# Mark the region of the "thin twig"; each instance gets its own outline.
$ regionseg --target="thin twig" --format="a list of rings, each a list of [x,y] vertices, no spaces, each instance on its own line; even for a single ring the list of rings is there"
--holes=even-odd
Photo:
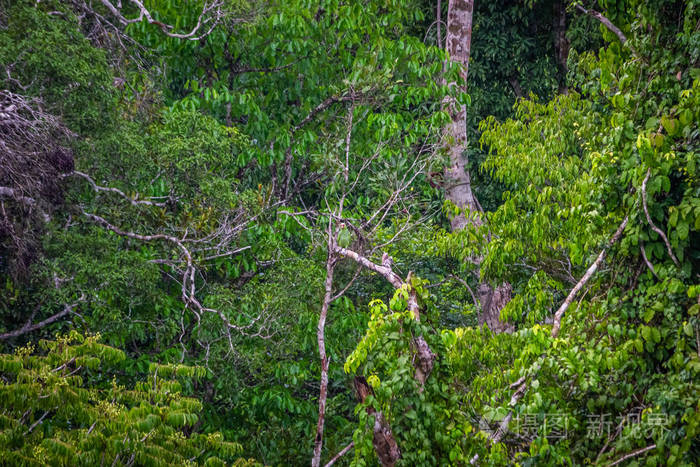
[[[77,302],[69,305],[65,305],[63,310],[40,322],[33,324],[26,323],[22,328],[6,333],[0,334],[0,340],[3,340],[20,336],[42,328],[56,321],[73,312],[73,309],[84,299],[84,295],[83,298]]]
[[[48,415],[49,411],[45,411],[43,415],[30,426],[28,430],[23,433],[23,437],[28,435],[42,422],[44,418]]]
[[[662,239],[666,245],[667,251],[676,266],[680,268],[680,264],[673,252],[669,241],[667,237],[664,232],[655,225],[651,218],[648,210],[647,201],[647,194],[646,190],[647,184],[651,174],[651,169],[648,169],[647,173],[644,179],[641,187],[643,207],[647,221],[654,232],[656,232]]]
[[[75,175],[85,179],[92,187],[95,192],[108,192],[117,194],[134,206],[145,205],[161,207],[166,206],[166,203],[150,201],[151,200],[141,200],[135,199],[127,195],[122,191],[113,187],[106,187],[98,185],[97,184],[92,177],[85,173],[78,171],[74,171],[64,176]]]
[[[169,37],[192,40],[198,40],[205,37],[210,34],[214,27],[220,23],[223,18],[224,14],[223,8],[224,2],[220,0],[216,0],[209,2],[205,2],[195,25],[189,33],[172,33],[173,26],[154,19],[151,13],[140,0],[129,0],[139,10],[139,16],[135,18],[127,18],[121,14],[121,1],[115,6],[108,0],[100,0],[101,2],[120,23],[125,26],[131,24],[141,22],[144,18],[149,24],[153,24],[161,28],[162,32]],[[203,26],[210,25],[203,33],[197,34]]]
[[[455,275],[453,275],[449,276],[456,280],[466,288],[472,297],[475,307],[479,308],[479,303],[473,291],[466,281],[465,281],[461,278]]]
[[[648,268],[657,279],[658,277],[655,271],[654,267],[648,259],[645,251],[645,247],[643,242],[640,242],[640,249],[642,257],[644,262]]]

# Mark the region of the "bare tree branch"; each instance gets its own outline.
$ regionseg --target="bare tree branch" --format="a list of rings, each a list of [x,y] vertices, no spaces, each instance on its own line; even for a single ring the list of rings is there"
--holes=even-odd
[[[28,196],[24,196],[18,193],[15,189],[7,187],[0,186],[0,195],[11,199],[20,203],[30,208],[36,209],[41,216],[44,222],[49,222],[51,218],[38,204],[34,198]]]
[[[353,96],[340,94],[328,97],[308,113],[298,124],[291,128],[289,145],[286,152],[284,167],[284,176],[283,199],[288,199],[292,174],[293,150],[293,146],[295,142],[295,136],[302,128],[312,121],[315,116],[323,112],[335,103],[352,100]]]
[[[656,444],[652,444],[652,445],[646,447],[632,452],[611,463],[609,467],[612,467],[621,463],[626,460],[639,455],[656,448]]]
[[[204,306],[197,297],[197,291],[195,277],[197,269],[195,263],[193,252],[186,244],[202,242],[204,239],[196,239],[178,238],[172,235],[162,234],[145,235],[124,230],[110,223],[100,216],[82,211],[88,219],[120,236],[146,242],[159,241],[166,241],[175,246],[181,253],[181,259],[171,264],[177,269],[176,263],[184,263],[184,268],[180,270],[181,299],[187,309],[193,312],[199,322],[203,313],[209,313],[216,314],[221,319],[225,326],[225,333],[232,348],[232,342],[230,333],[231,329],[248,337],[257,337],[268,340],[274,333],[269,332],[269,325],[267,321],[269,314],[267,310],[263,309],[258,316],[252,318],[247,325],[235,325],[221,310]],[[226,253],[235,254],[246,250],[250,247],[242,247]],[[229,229],[223,229],[223,235],[227,236],[226,242],[231,241]],[[206,237],[208,241],[216,240],[216,235]],[[221,243],[213,248],[223,247]]]
[[[570,292],[555,314],[553,326],[551,332],[552,338],[557,337],[560,329],[562,317],[578,293],[587,283],[600,266],[605,258],[610,247],[616,243],[620,238],[629,220],[629,216],[625,216],[622,222],[605,247],[601,251],[592,265],[587,270],[583,276]]]
[[[129,0],[130,3],[137,8],[139,15],[134,18],[128,18],[123,15],[121,1],[115,5],[108,0],[100,0],[101,4],[106,7],[111,14],[124,26],[135,23],[139,23],[145,19],[148,23],[158,26],[165,35],[175,38],[193,40],[198,40],[209,35],[214,28],[221,22],[225,15],[224,4],[224,0],[215,0],[205,1],[200,14],[199,14],[196,25],[187,33],[178,33],[172,32],[173,26],[154,19],[151,13],[140,0]]]
[[[478,308],[479,307],[479,303],[474,293],[468,283],[461,278],[453,274],[453,275],[449,276],[454,279],[464,286],[467,289],[471,296],[473,300],[474,305]]]
[[[333,237],[331,227],[331,219],[329,219],[328,230],[328,255],[326,265],[325,293],[318,324],[317,331],[317,340],[321,365],[321,375],[319,399],[319,410],[312,462],[312,467],[319,467],[321,460],[321,453],[323,441],[323,434],[327,394],[329,360],[326,354],[325,343],[325,324],[329,307],[332,300],[333,278],[336,259],[332,248],[333,242]]]
[[[606,17],[599,12],[591,9],[587,9],[580,5],[576,3],[576,8],[583,13],[590,16],[594,18],[604,25],[605,27],[616,35],[623,44],[627,41],[627,38],[623,32],[616,26]]]
[[[354,442],[352,442],[349,444],[334,456],[329,462],[325,464],[325,467],[331,467],[338,460],[344,455],[351,450],[354,446]]]
[[[59,320],[64,317],[73,312],[73,310],[84,298],[83,296],[78,302],[64,306],[63,310],[46,319],[34,324],[30,324],[29,322],[19,329],[9,332],[0,335],[0,340],[4,340],[20,336],[40,329]]]
[[[134,206],[144,205],[162,207],[166,206],[166,203],[147,200],[143,200],[135,199],[127,195],[122,191],[116,188],[97,185],[93,178],[82,172],[74,170],[74,171],[63,176],[65,177],[73,175],[78,176],[86,180],[91,186],[95,192],[103,192],[114,193],[118,195]]]
[[[555,314],[554,319],[554,323],[551,332],[551,338],[557,338],[561,324],[561,319],[577,294],[587,283],[598,269],[605,258],[609,249],[620,239],[629,219],[629,214],[623,220],[604,248],[601,251],[594,262],[579,281],[570,292]],[[513,414],[512,408],[517,404],[527,391],[529,385],[526,377],[523,377],[511,385],[511,389],[517,385],[517,388],[511,398],[509,404],[511,409],[507,415],[501,422],[498,429],[489,437],[489,441],[493,443],[499,443],[507,431]],[[473,465],[477,463],[479,458],[478,453],[469,461]]]
[[[73,166],[72,154],[61,146],[61,142],[74,135],[62,124],[59,118],[44,111],[40,99],[22,96],[6,90],[0,90],[0,184],[13,190],[12,197],[18,200],[24,195],[37,200],[36,193],[40,192],[42,187],[54,180],[58,174],[71,170]]]
[[[400,277],[389,268],[375,263],[353,251],[335,245],[334,248],[336,253],[349,258],[366,268],[379,274],[392,284],[396,288],[400,288],[404,283]]]
[[[640,242],[640,250],[643,260],[647,267],[652,273],[654,276],[658,278],[658,277],[655,271],[654,267],[648,259],[645,250],[644,242]]]

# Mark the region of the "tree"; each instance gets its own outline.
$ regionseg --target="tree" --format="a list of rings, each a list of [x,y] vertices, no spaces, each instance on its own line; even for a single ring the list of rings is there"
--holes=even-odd
[[[449,164],[445,171],[446,197],[459,211],[451,218],[452,231],[463,230],[470,222],[478,226],[483,222],[480,217],[481,208],[472,190],[472,183],[465,156],[467,149],[467,128],[466,105],[453,98],[446,101],[446,106],[449,110],[452,121],[446,130],[447,148],[449,159]],[[472,31],[472,20],[474,8],[473,1],[449,1],[447,22],[447,51],[451,59],[460,66],[460,82],[466,84],[467,80]],[[493,287],[486,282],[481,282],[477,288],[480,307],[479,323],[487,325],[493,332],[501,332],[511,328],[500,319],[500,310],[510,301],[512,290],[508,283]],[[450,83],[452,87],[458,83]],[[471,218],[467,220],[467,212]]]
[[[93,462],[98,440],[114,442],[103,449],[118,465],[163,460],[177,464],[254,457],[267,465],[352,463],[358,465],[534,465],[632,462],[686,465],[698,457],[698,303],[696,238],[700,214],[697,174],[698,10],[694,2],[649,1],[585,2],[534,1],[438,2],[420,0],[289,2],[0,1],[0,127],[1,157],[0,214],[5,229],[0,256],[0,356],[0,410],[16,430],[1,440],[4,452],[49,463]],[[70,331],[101,332],[105,346],[74,334],[27,351],[26,344]],[[510,284],[512,299],[501,309],[490,284]],[[596,429],[590,418],[603,413],[617,419],[608,433]],[[64,150],[72,164],[53,164],[54,149]],[[441,49],[447,10],[451,45]]]

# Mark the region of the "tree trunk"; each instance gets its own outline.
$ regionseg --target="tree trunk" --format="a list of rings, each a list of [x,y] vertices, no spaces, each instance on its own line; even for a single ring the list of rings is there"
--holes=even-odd
[[[374,417],[373,436],[373,445],[382,467],[393,467],[402,455],[389,425],[381,411],[377,412],[371,406],[366,409],[368,414]],[[366,398],[374,393],[363,376],[357,376],[354,381],[355,390],[361,403],[364,403]]]
[[[325,343],[325,324],[329,307],[332,300],[333,279],[336,259],[332,247],[331,232],[329,228],[329,247],[327,263],[326,267],[327,271],[325,285],[325,293],[317,329],[317,339],[321,364],[321,374],[319,404],[319,411],[316,434],[314,441],[314,450],[312,460],[312,467],[320,467],[321,454],[323,443],[323,434],[325,419],[325,413],[327,396],[329,360],[326,354]]]
[[[559,73],[559,93],[564,94],[568,93],[568,89],[566,79],[568,70],[567,63],[569,52],[569,42],[566,36],[566,5],[563,0],[559,0],[554,3],[553,25],[555,57]]]
[[[481,305],[481,311],[479,317],[479,325],[486,324],[493,333],[512,332],[514,328],[512,324],[500,320],[500,312],[505,305],[509,302],[512,296],[512,287],[507,282],[495,288],[486,283],[481,283],[478,289],[479,300]]]
[[[467,168],[467,161],[465,154],[467,147],[467,131],[466,106],[458,104],[454,98],[447,98],[446,105],[452,119],[446,130],[447,151],[449,156],[449,166],[445,169],[446,197],[462,211],[480,212],[480,206],[472,190],[470,173]],[[446,46],[451,59],[461,64],[461,76],[466,84],[471,44],[473,11],[474,5],[473,0],[449,0],[448,9]],[[481,283],[478,290],[482,310],[479,317],[479,324],[485,324],[494,332],[501,332],[512,329],[508,324],[500,321],[500,311],[511,298],[511,288],[509,284],[504,284],[495,288],[486,283]],[[479,215],[468,218],[462,212],[451,219],[452,231],[463,229],[470,223],[480,225],[482,221]],[[451,88],[456,83],[449,83]]]
[[[464,156],[467,144],[466,106],[458,103],[455,99],[450,97],[445,102],[451,117],[451,122],[448,126],[446,133],[448,147],[449,165],[445,170],[446,192],[446,197],[462,210],[477,211],[477,204],[471,186],[470,174],[466,168],[467,161]],[[446,43],[448,52],[452,60],[462,64],[461,75],[466,83],[468,72],[468,63],[470,52],[472,28],[473,0],[450,0],[448,6],[447,29]],[[463,229],[468,223],[465,214],[461,213],[450,220],[453,231]],[[455,87],[456,83],[449,83],[450,87]]]

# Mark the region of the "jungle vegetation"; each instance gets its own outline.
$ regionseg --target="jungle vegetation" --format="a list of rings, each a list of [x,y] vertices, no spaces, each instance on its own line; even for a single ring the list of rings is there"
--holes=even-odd
[[[317,0],[0,0],[0,462],[4,465],[385,465],[629,465],[696,465],[700,451],[700,8],[699,0]]]

